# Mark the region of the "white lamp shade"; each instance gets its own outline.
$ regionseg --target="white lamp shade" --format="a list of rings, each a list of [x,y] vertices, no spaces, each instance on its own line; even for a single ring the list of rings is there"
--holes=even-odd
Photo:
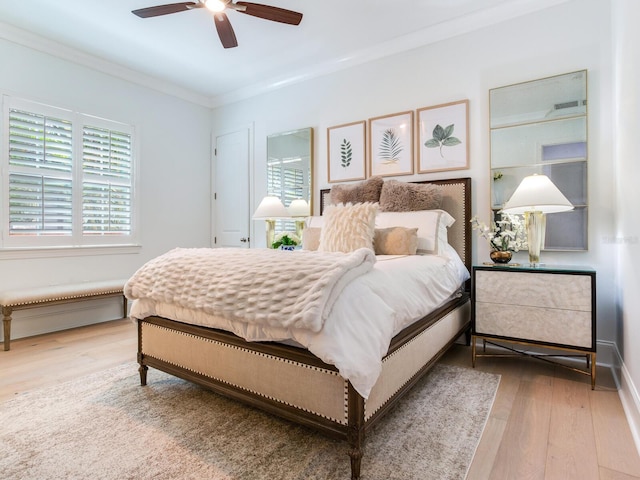
[[[280,199],[274,196],[265,196],[253,215],[253,219],[272,219],[286,217],[290,216]]]
[[[310,209],[308,203],[303,199],[294,199],[288,208],[289,215],[292,217],[306,217],[310,215]]]
[[[512,214],[522,214],[528,211],[538,211],[544,213],[554,213],[572,210],[574,207],[568,200],[546,175],[536,174],[524,178],[511,197],[504,206],[501,212]]]

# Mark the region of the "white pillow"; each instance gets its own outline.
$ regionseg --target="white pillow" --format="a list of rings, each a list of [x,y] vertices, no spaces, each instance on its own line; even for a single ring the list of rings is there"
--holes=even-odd
[[[418,241],[417,254],[423,253],[441,255],[445,254],[445,247],[448,243],[447,229],[456,221],[449,213],[443,210],[420,210],[422,211],[402,212],[380,212],[376,217],[375,228],[385,228],[399,226],[407,228],[418,228]]]
[[[353,205],[349,203],[328,206],[323,214],[324,219],[320,237],[319,251],[336,252],[342,252],[346,253],[354,251],[360,248],[368,248],[373,250],[373,243],[376,214],[378,210],[378,203],[367,202]]]
[[[306,218],[306,226],[309,227],[318,228],[322,228],[322,227],[324,223],[324,217],[322,216],[311,216]]]

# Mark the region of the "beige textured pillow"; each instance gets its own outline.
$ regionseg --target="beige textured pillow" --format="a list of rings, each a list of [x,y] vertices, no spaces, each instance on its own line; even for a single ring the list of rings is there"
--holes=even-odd
[[[354,251],[360,248],[368,248],[373,250],[373,241],[376,215],[378,208],[378,203],[366,203],[329,205],[324,212],[324,223],[321,231],[319,251],[342,252],[346,253]]]
[[[375,255],[415,255],[417,251],[418,241],[418,235],[417,237],[418,228],[390,227],[391,228],[375,229],[374,242]]]
[[[361,203],[370,202],[375,203],[379,202],[381,192],[384,182],[381,177],[372,177],[356,184],[336,185],[331,188],[330,197],[332,204],[349,203]]]
[[[320,243],[321,227],[305,227],[302,233],[302,249],[305,250],[315,251],[318,250]]]
[[[418,184],[402,182],[395,180],[384,181],[380,196],[380,211],[389,212],[415,211],[440,209],[442,201],[442,190],[438,185],[430,184]]]

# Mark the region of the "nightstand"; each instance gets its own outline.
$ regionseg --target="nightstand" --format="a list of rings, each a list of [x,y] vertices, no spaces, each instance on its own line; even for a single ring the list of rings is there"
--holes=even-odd
[[[547,355],[525,352],[501,344],[504,343],[537,346],[565,351],[563,356],[586,356],[586,370],[566,367],[591,376],[591,387],[595,388],[596,362],[596,272],[588,267],[546,265],[542,266],[512,266],[507,265],[474,266],[472,270],[472,364],[475,368],[476,357],[489,356],[510,356],[514,354],[524,354],[546,359]],[[483,347],[483,353],[477,353],[476,339],[495,344],[512,352],[508,354],[489,355]]]

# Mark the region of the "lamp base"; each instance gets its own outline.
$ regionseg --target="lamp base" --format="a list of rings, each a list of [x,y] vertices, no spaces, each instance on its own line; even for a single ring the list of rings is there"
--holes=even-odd
[[[271,249],[274,242],[275,234],[275,220],[273,219],[267,219],[265,220],[266,226],[266,240],[267,244],[266,246]]]
[[[305,226],[306,220],[307,219],[297,219],[295,220],[296,234],[301,241],[302,239],[303,231]]]
[[[540,253],[544,242],[546,230],[546,218],[544,213],[540,211],[527,211],[524,213],[525,219],[525,223],[527,230],[527,238],[529,257],[529,262],[532,266],[536,266],[540,265]]]

